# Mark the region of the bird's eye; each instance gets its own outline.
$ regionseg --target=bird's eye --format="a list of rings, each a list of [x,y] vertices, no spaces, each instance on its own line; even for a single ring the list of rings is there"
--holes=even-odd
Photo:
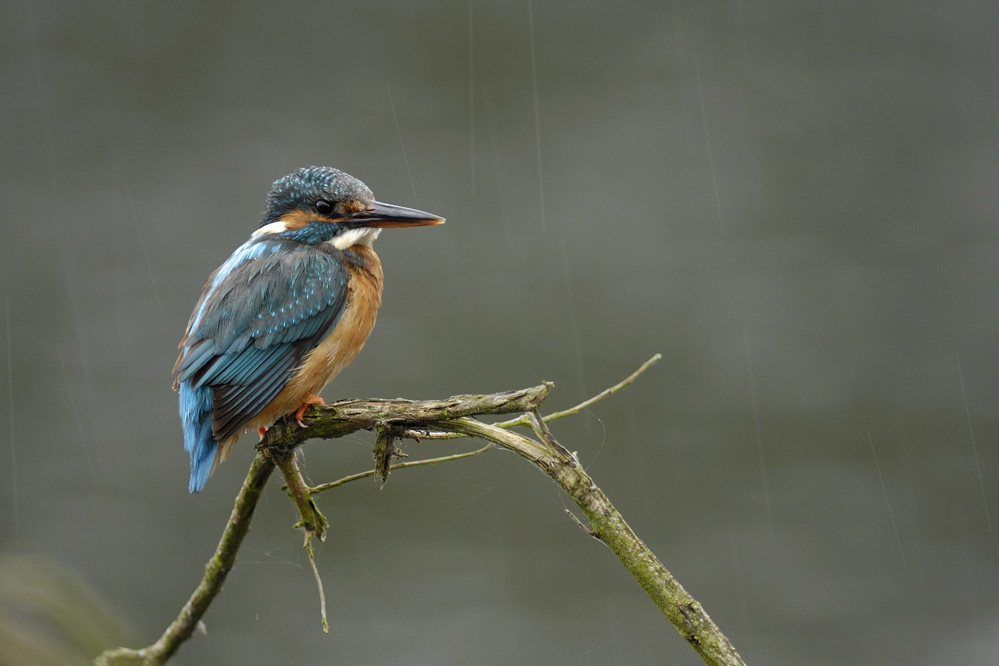
[[[323,215],[330,215],[333,211],[333,204],[326,200],[319,200],[315,202],[314,207],[317,212]]]

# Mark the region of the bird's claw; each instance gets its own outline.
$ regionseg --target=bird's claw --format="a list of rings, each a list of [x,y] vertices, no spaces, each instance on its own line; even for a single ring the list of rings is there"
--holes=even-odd
[[[302,421],[305,412],[309,406],[314,404],[319,405],[325,405],[324,401],[321,397],[312,395],[307,398],[302,405],[295,413],[296,422],[303,429],[309,427]]]

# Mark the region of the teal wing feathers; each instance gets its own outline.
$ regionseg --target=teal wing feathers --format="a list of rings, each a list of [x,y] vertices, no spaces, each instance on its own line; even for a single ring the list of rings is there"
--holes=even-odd
[[[305,355],[319,344],[335,326],[346,306],[349,274],[336,258],[314,246],[279,240],[252,239],[235,253],[210,279],[192,316],[175,371],[177,385],[187,384],[188,392],[212,391],[211,432],[217,442],[239,434],[262,409],[282,390]]]

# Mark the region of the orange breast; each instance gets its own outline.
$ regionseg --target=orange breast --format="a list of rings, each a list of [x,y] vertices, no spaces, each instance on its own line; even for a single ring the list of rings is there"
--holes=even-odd
[[[375,324],[377,312],[381,302],[383,275],[381,264],[375,252],[369,246],[357,245],[349,249],[364,259],[364,267],[348,263],[347,268],[351,275],[346,306],[335,328],[316,348],[307,354],[287,385],[247,426],[246,431],[268,427],[281,417],[297,410],[308,397],[319,394],[326,385],[345,367],[351,363],[363,347]],[[236,437],[220,443],[219,452],[216,461],[225,460],[235,441]]]

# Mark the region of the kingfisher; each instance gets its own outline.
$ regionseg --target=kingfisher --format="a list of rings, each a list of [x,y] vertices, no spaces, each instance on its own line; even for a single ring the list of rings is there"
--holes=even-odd
[[[207,280],[189,321],[174,370],[185,448],[191,459],[190,493],[200,492],[219,463],[226,459],[239,435],[255,428],[261,437],[276,420],[294,412],[300,426],[307,406],[324,402],[317,394],[359,353],[374,326],[383,288],[383,270],[372,246],[382,228],[439,225],[446,220],[426,212],[376,201],[371,190],[361,181],[337,169],[314,166],[300,169],[272,183],[261,225]]]

